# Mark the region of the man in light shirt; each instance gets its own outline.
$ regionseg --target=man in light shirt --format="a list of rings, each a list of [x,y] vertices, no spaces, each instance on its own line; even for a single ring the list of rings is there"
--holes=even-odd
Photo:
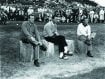
[[[87,50],[86,52],[88,57],[89,56],[89,57],[94,57],[91,55],[91,50],[92,50],[92,40],[91,40],[92,38],[91,38],[91,28],[90,25],[88,25],[88,19],[87,18],[85,18],[82,20],[82,23],[81,23],[78,25],[78,28],[77,28],[77,38],[78,38],[78,42],[83,42],[78,44],[83,44],[84,45],[83,47],[79,47],[79,50],[82,49],[84,50],[85,47],[84,46],[86,46]],[[82,50],[81,51],[82,51]],[[84,52],[83,53],[84,53]]]
[[[55,17],[53,17],[51,21],[49,21],[46,25],[45,23],[44,30],[43,34],[44,32],[44,37],[46,41],[54,43],[56,45],[58,45],[59,49],[60,57],[59,55],[60,59],[68,59],[67,55],[66,57],[68,51],[67,44],[64,36],[60,35],[59,34],[57,30],[57,23],[56,25],[57,21],[57,18]]]

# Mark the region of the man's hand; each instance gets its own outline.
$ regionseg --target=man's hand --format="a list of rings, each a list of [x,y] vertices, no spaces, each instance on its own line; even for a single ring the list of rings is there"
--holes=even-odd
[[[35,38],[33,37],[30,38],[32,39],[30,40],[35,41]]]
[[[34,43],[36,45],[40,45],[41,47],[42,43],[40,40],[39,42],[34,39],[36,38],[32,37],[31,38],[31,39]]]
[[[89,35],[88,37],[89,41],[91,38]]]
[[[40,45],[41,44],[37,41],[36,41],[34,37],[31,37],[32,42],[36,45]]]
[[[91,36],[92,39],[95,38],[96,34],[97,33],[93,32],[92,31]]]
[[[57,32],[54,33],[58,36],[60,34]]]
[[[39,44],[41,47],[42,43],[43,42],[38,42],[38,46]]]

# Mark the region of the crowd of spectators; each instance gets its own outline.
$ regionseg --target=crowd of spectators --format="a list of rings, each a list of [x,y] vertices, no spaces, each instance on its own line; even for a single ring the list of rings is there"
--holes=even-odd
[[[28,19],[28,15],[32,14],[30,13],[35,13],[36,19],[34,20],[41,22],[45,22],[49,20],[50,20],[51,17],[55,17],[57,18],[59,22],[68,23],[76,23],[80,22],[83,17],[87,17],[89,18],[89,22],[92,23],[104,23],[105,21],[105,8],[103,7],[93,7],[92,5],[92,7],[85,5],[83,5],[78,3],[76,4],[75,4],[71,6],[62,7],[62,6],[58,4],[54,7],[50,7],[46,5],[42,6],[37,6],[37,7],[34,5],[24,5],[14,4],[10,5],[12,4],[8,5],[10,4],[5,5],[7,4],[0,5],[0,22],[5,24],[6,22],[6,20],[11,21],[24,21]]]

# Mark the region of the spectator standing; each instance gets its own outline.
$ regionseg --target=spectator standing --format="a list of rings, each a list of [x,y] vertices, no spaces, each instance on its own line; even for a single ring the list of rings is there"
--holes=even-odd
[[[72,10],[73,12],[73,22],[75,23],[79,22],[78,21],[79,9],[78,8],[75,4]]]
[[[102,7],[99,12],[99,17],[100,23],[103,23],[104,21],[104,11]]]
[[[104,9],[104,24],[105,22],[105,7]]]
[[[5,14],[4,10],[0,10],[0,23],[2,24],[6,24],[7,18],[8,18],[6,12]]]
[[[66,22],[69,23],[70,21],[70,11],[68,7],[66,10]]]
[[[21,7],[19,11],[19,20],[22,21],[24,20],[24,11],[22,7]]]
[[[79,9],[79,13],[78,17],[79,23],[81,21],[83,13],[83,9],[80,7]]]
[[[61,19],[63,23],[67,20],[66,19],[64,15],[62,15]]]
[[[24,20],[28,20],[28,11],[27,13],[28,7],[26,5],[24,8]]]
[[[16,9],[14,13],[14,20],[18,21],[19,19],[19,11],[17,6]]]
[[[90,17],[90,22],[93,23],[94,15],[94,13],[93,8],[92,11],[91,9],[89,13]]]
[[[97,12],[95,12],[94,17],[94,23],[97,23],[99,18],[99,16]]]
[[[27,11],[29,16],[31,14],[34,13],[34,10],[32,6],[30,6]]]

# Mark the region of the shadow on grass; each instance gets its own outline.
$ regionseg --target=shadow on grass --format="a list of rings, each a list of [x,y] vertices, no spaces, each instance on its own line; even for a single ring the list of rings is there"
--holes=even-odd
[[[71,77],[64,77],[62,78],[54,77],[50,79],[105,79],[105,67],[102,67],[104,68],[95,69],[92,71],[88,73],[76,75]]]

